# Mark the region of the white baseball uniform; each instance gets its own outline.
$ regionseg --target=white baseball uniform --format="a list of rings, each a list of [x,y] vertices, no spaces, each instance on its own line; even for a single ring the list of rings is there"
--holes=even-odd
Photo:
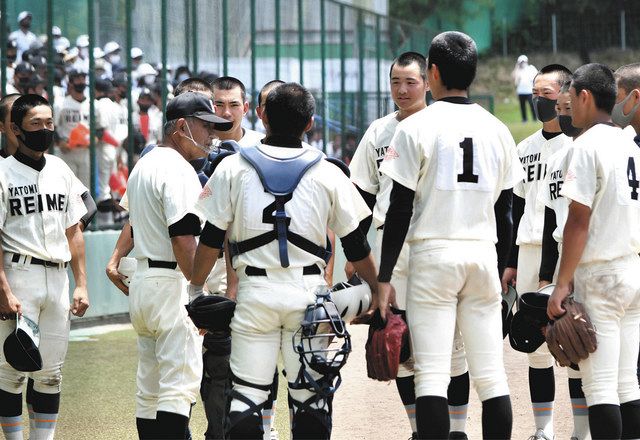
[[[415,361],[416,396],[446,396],[451,366],[451,348],[456,322],[462,334],[471,378],[482,401],[509,394],[503,360],[500,282],[497,268],[495,203],[503,190],[511,188],[523,177],[512,136],[503,124],[477,104],[463,104],[439,101],[399,123],[380,169],[381,173],[414,192],[413,214],[406,239],[410,246],[407,312]]]
[[[232,258],[239,277],[237,305],[231,325],[232,337],[231,370],[235,377],[267,388],[261,389],[234,383],[234,390],[258,405],[266,401],[280,351],[284,361],[284,367],[293,380],[300,369],[300,361],[292,346],[292,335],[300,326],[306,307],[315,301],[315,289],[326,284],[321,273],[303,276],[303,267],[315,265],[324,269],[325,260],[293,246],[288,246],[290,267],[281,268],[277,240]],[[319,246],[325,246],[327,226],[340,238],[357,229],[360,221],[371,213],[364,202],[346,176],[334,165],[321,160],[306,172],[293,192],[292,199],[285,203],[286,214],[291,219],[289,230],[299,234]],[[223,160],[205,186],[196,205],[200,217],[222,230],[228,230],[229,242],[239,242],[272,230],[274,223],[263,223],[264,216],[273,215],[274,196],[264,190],[256,171],[239,153]],[[292,157],[299,154],[300,149],[269,146],[263,144],[259,148],[267,154],[281,158]],[[310,391],[289,389],[293,400],[303,402],[313,395]],[[248,266],[266,270],[266,276],[249,276],[246,271]],[[249,406],[234,398],[231,404],[231,411],[243,411]],[[308,371],[317,379],[318,373]]]
[[[130,284],[129,302],[131,321],[138,335],[139,360],[137,378],[136,417],[155,420],[158,410],[189,416],[192,403],[196,402],[202,371],[202,340],[187,314],[184,305],[189,301],[186,287],[187,281],[177,265],[173,268],[157,267],[157,262],[170,264],[176,261],[167,228],[189,214],[201,190],[201,186],[192,166],[173,148],[157,146],[137,163],[131,175],[121,205],[129,211],[135,244],[131,255],[138,260],[137,269]]]
[[[80,123],[89,128],[90,108],[89,99],[86,99],[81,102],[76,101],[70,94],[62,102],[60,106],[56,105],[55,112],[55,123],[56,131],[60,138],[67,141],[72,130]],[[75,175],[78,177],[85,187],[90,187],[90,158],[89,149],[85,147],[75,147],[66,152],[61,151],[59,155],[69,166]],[[99,108],[96,102],[95,109],[95,122],[99,128],[102,123]]]
[[[261,141],[265,136],[265,134],[251,129],[243,128],[243,134],[242,138],[237,143],[242,147],[250,147],[262,144]]]
[[[109,143],[101,141],[97,145],[98,182],[97,187],[96,202],[98,203],[111,198],[111,189],[109,183],[111,175],[116,169],[117,154],[119,150],[119,145],[115,146]],[[96,106],[101,119],[99,125],[107,131],[112,138],[120,144],[125,138],[118,138],[119,127],[121,124],[122,113],[121,106],[110,99],[105,97],[96,101]]]
[[[0,161],[0,215],[1,243],[4,256],[4,271],[12,291],[21,303],[23,314],[39,325],[41,336],[39,349],[43,360],[43,370],[30,373],[36,391],[49,394],[60,393],[61,369],[67,351],[69,328],[69,284],[66,267],[71,258],[66,232],[68,228],[76,224],[86,212],[76,185],[77,180],[67,165],[58,157],[45,154],[45,166],[39,171],[18,153]],[[21,392],[27,373],[17,371],[7,364],[4,354],[0,354],[0,389],[16,394]],[[9,333],[15,330],[15,321],[1,321],[0,326],[0,340],[4,340]]]
[[[398,112],[394,112],[372,122],[361,140],[349,165],[351,173],[351,181],[362,190],[376,195],[376,202],[373,211],[373,225],[376,229],[376,240],[374,250],[374,257],[379,263],[382,244],[382,231],[390,201],[389,199],[392,185],[392,180],[379,172],[379,168],[384,158],[399,122],[397,118]],[[395,290],[398,307],[406,311],[406,294],[409,271],[409,245],[405,241],[393,271],[393,283]],[[467,371],[466,361],[464,355],[464,347],[459,332],[455,331],[458,340],[453,343],[452,369],[451,367],[453,377],[463,374]],[[398,377],[405,377],[413,375],[413,358],[407,362],[400,365]]]
[[[547,172],[538,194],[539,201],[554,211],[556,216],[556,228],[553,232],[553,237],[557,243],[562,243],[564,226],[565,226],[568,212],[569,201],[561,195],[561,191],[568,165],[571,159],[573,144],[567,144],[566,148],[561,149],[550,156],[547,162]]]
[[[574,274],[575,298],[583,303],[596,329],[599,348],[579,365],[583,378],[583,389],[588,406],[603,404],[619,404],[640,399],[640,391],[636,374],[639,341],[640,311],[640,259],[637,254],[640,250],[640,203],[638,196],[640,169],[640,151],[635,143],[618,128],[604,124],[596,124],[575,140],[573,152],[561,192],[565,198],[591,208],[587,242],[579,264]]]

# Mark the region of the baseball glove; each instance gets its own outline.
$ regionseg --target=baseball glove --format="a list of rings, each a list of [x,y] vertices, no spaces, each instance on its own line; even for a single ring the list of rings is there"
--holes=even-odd
[[[205,329],[209,331],[228,331],[231,319],[233,316],[236,304],[234,301],[220,295],[200,295],[185,306],[187,310],[188,315],[191,319],[196,327],[201,329]]]
[[[597,349],[596,331],[582,304],[575,301],[570,297],[563,303],[566,313],[547,325],[545,338],[550,351],[560,366],[569,366],[576,369],[578,362],[585,359]]]
[[[378,311],[376,311],[370,325],[368,337],[365,347],[366,351],[367,373],[370,378],[381,381],[387,381],[396,379],[400,362],[402,347],[408,343],[409,330],[405,322],[400,315],[389,312],[387,314],[387,322],[383,322]]]

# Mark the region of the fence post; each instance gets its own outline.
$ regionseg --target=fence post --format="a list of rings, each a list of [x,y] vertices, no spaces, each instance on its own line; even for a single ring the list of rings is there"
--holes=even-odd
[[[250,42],[251,46],[251,105],[252,116],[251,119],[252,129],[255,129],[256,121],[256,110],[255,112],[257,95],[256,90],[256,36],[255,38],[256,30],[256,0],[250,0],[250,26],[251,38]]]
[[[190,37],[189,33],[190,27],[190,20],[191,16],[190,15],[189,0],[184,0],[184,7],[185,27],[186,31],[184,32],[185,44],[185,60],[187,68],[190,68],[191,64],[191,56]],[[127,13],[125,10],[125,14]]]
[[[7,0],[0,0],[0,41],[5,42],[7,41]],[[0,67],[1,79],[0,90],[3,97],[6,95],[7,75],[7,62],[6,51],[4,49],[0,55]],[[2,140],[4,148],[5,142],[5,138],[4,135]],[[4,48],[6,49],[6,43]]]
[[[325,0],[320,0],[320,11],[321,43],[321,93],[322,101],[321,116],[323,123],[323,150],[326,154],[326,149],[328,133],[327,108],[326,79],[326,28],[325,17],[326,13],[325,8]]]
[[[53,108],[54,104],[54,95],[53,91],[54,77],[53,46],[53,35],[52,31],[53,23],[53,0],[47,0],[47,93],[49,102]]]
[[[228,76],[228,58],[229,54],[228,45],[228,0],[222,0],[222,22],[223,58],[223,76]]]
[[[620,32],[621,46],[621,50],[624,51],[626,50],[626,19],[625,14],[626,16],[625,10],[621,10],[620,13]]]
[[[552,30],[552,45],[553,53],[556,54],[557,52],[557,29],[556,14],[554,13],[551,18]]]
[[[364,59],[366,55],[364,21],[363,11],[359,8],[358,13],[358,44],[359,48],[358,52],[359,64],[359,100],[358,105],[359,109],[358,114],[359,115],[358,126],[359,131],[358,136],[362,135],[364,131],[365,121],[365,103],[364,80]]]
[[[133,112],[132,97],[132,85],[133,87],[131,76],[133,66],[130,54],[132,43],[132,0],[125,0],[125,35],[127,52],[126,61],[127,89],[126,87],[127,111],[127,158],[129,173],[131,171],[134,165],[134,149],[133,122],[131,116]]]
[[[193,69],[192,73],[196,76],[199,68],[198,63],[198,21],[197,0],[191,0],[192,23],[192,27],[190,30],[192,35],[193,57]]]
[[[280,11],[281,4],[280,0],[275,0],[275,77],[279,79],[280,77],[280,73],[281,39],[281,27],[280,18],[281,20]]]
[[[167,93],[167,43],[167,0],[162,0],[161,3],[161,60],[162,66],[160,74],[162,79],[160,81],[161,89],[162,109],[164,122],[166,122],[166,115]]]
[[[503,57],[507,57],[508,53],[507,38],[507,21],[506,17],[502,17],[502,47]]]
[[[299,31],[298,40],[299,62],[299,80],[300,84],[304,84],[304,27],[303,4],[303,0],[298,0],[298,33]]]
[[[340,78],[340,107],[341,135],[344,136],[346,129],[346,58],[345,47],[346,43],[345,18],[345,5],[341,3],[340,6],[339,20],[340,32],[340,69],[341,73]]]
[[[95,117],[95,72],[93,51],[95,44],[94,13],[94,0],[88,0],[88,24],[89,46],[89,70],[88,74],[89,78],[89,104],[90,146],[90,189],[92,197],[96,200],[96,188],[95,175],[96,168]]]

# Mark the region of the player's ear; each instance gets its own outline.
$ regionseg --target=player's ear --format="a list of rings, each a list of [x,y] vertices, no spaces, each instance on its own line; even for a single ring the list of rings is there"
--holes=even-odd
[[[305,127],[304,132],[305,133],[309,132],[313,127],[314,125],[314,120],[313,115]]]
[[[11,125],[11,129],[13,132],[15,136],[17,136],[21,135],[21,131],[17,125],[18,124],[16,124],[12,122]]]
[[[246,114],[249,110],[249,102],[247,101],[245,101],[243,105],[243,114]]]

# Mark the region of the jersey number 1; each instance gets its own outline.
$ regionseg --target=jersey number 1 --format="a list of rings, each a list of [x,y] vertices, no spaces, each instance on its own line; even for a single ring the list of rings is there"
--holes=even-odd
[[[463,170],[462,174],[457,174],[457,181],[459,182],[478,183],[479,176],[473,173],[473,142],[472,138],[465,138],[459,145],[463,150]]]
[[[629,157],[628,162],[627,174],[628,178],[628,183],[631,188],[631,200],[638,200],[638,188],[640,187],[640,183],[637,179],[636,171],[635,162],[633,157]]]

